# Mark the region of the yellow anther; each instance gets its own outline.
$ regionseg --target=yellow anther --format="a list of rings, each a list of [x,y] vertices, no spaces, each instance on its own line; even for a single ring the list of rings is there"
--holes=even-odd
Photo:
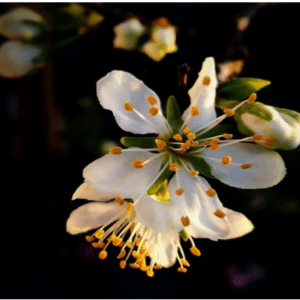
[[[107,238],[108,241],[112,241],[112,242],[118,237],[114,234],[113,234]]]
[[[145,257],[141,256],[137,258],[136,263],[140,265],[141,267],[144,266],[146,267],[146,261]]]
[[[183,266],[190,267],[190,265],[188,261],[186,259],[182,258],[180,260]]]
[[[157,100],[154,96],[150,95],[149,96],[148,95],[146,99],[147,101],[151,106],[156,105],[158,101]]]
[[[98,239],[102,238],[105,232],[103,229],[100,229],[96,231],[95,234],[94,234],[97,239]]]
[[[153,277],[154,275],[154,273],[152,269],[148,270],[150,269],[146,270],[146,273],[148,277]]]
[[[126,111],[133,112],[134,110],[134,109],[131,103],[129,102],[125,102],[124,104],[124,108]]]
[[[136,246],[139,246],[142,239],[142,237],[138,237],[136,242]]]
[[[85,236],[86,241],[89,242],[93,242],[94,241],[94,237],[92,236]]]
[[[120,267],[121,269],[125,269],[126,265],[126,261],[125,260],[121,260],[120,263]]]
[[[160,265],[155,265],[154,268],[156,270],[162,269],[162,266]]]
[[[218,144],[220,141],[221,140],[217,138],[214,138],[211,140],[211,144]]]
[[[132,256],[137,259],[141,257],[141,255],[138,251],[134,250],[132,253]]]
[[[184,192],[183,188],[179,188],[179,189],[175,191],[176,195],[180,196],[180,194],[181,196]]]
[[[195,141],[191,143],[190,146],[193,147],[197,147],[199,144],[199,142],[197,141]]]
[[[252,135],[251,140],[255,142],[260,141],[263,137],[263,135],[261,134],[257,134],[253,136]]]
[[[189,173],[192,177],[196,177],[199,173],[198,171],[190,170]]]
[[[209,86],[209,85],[211,81],[210,77],[208,76],[204,76],[202,82],[203,85],[208,86]]]
[[[200,250],[196,247],[194,246],[190,248],[191,253],[196,256],[200,256],[201,254]]]
[[[136,168],[137,169],[144,168],[144,160],[136,160],[132,162],[132,167]]]
[[[120,147],[114,147],[110,149],[110,154],[114,155],[118,155],[122,153],[122,148]]]
[[[178,268],[177,269],[178,272],[186,273],[187,271],[187,269],[183,267],[180,267]]]
[[[190,149],[191,145],[191,144],[190,140],[187,140],[184,145],[185,145],[186,149]]]
[[[183,134],[188,134],[186,133],[190,132],[190,128],[189,127],[185,127],[184,131],[183,129]]]
[[[100,248],[100,249],[104,247],[105,245],[105,243],[103,242],[96,242],[92,243],[92,246],[95,248]]]
[[[123,205],[124,203],[123,199],[120,197],[116,197],[115,200],[115,202],[119,204],[119,205]]]
[[[171,163],[169,169],[174,172],[178,171],[179,170],[179,166],[175,163]]]
[[[127,245],[128,248],[132,248],[134,245],[134,243],[132,242],[128,242]]]
[[[98,254],[100,255],[98,255],[101,260],[103,260],[107,258],[107,251],[103,250]]]
[[[166,143],[162,140],[158,139],[155,139],[155,142],[158,148],[161,149],[162,149],[166,147]]]
[[[135,269],[139,269],[141,267],[136,263],[130,263],[129,265],[130,267]]]
[[[220,218],[224,218],[226,215],[224,212],[218,209],[214,212],[214,215]]]
[[[210,150],[215,152],[216,151],[219,149],[219,145],[217,144],[211,144]]]
[[[214,197],[216,195],[216,191],[212,188],[209,188],[208,191],[207,189],[205,193],[210,197]]]
[[[239,166],[243,169],[248,169],[252,167],[252,164],[243,164]]]
[[[133,209],[133,203],[129,203],[126,208],[127,213],[131,213],[131,212]]]
[[[183,217],[182,215],[181,220],[181,222],[183,226],[189,226],[190,222],[190,218],[189,220],[188,216]]]
[[[121,259],[125,257],[126,253],[125,249],[122,249],[117,257],[119,259]]]
[[[191,109],[191,115],[192,117],[200,115],[200,111],[198,107],[196,106],[192,106]]]
[[[182,141],[182,136],[180,134],[176,134],[173,136],[173,140],[174,139],[180,142]]]
[[[256,93],[252,93],[247,100],[248,104],[249,103],[256,101],[257,97],[257,94]]]
[[[232,158],[230,156],[226,156],[222,158],[222,164],[225,165],[230,165],[232,161]]]
[[[228,140],[233,138],[233,134],[225,134],[227,133],[223,134],[223,139],[224,137],[227,141]]]
[[[132,223],[130,226],[130,232],[132,232],[135,226],[135,223]]]
[[[158,111],[159,111],[158,108],[154,107],[150,107],[148,111],[151,116],[153,116],[157,115]]]
[[[187,135],[188,139],[190,140],[194,140],[196,138],[196,134],[192,133],[194,132],[189,132]]]
[[[236,112],[232,109],[224,109],[223,113],[224,112],[225,115],[226,113],[226,117],[230,117],[234,115],[235,113]]]
[[[125,242],[123,241],[117,246],[122,247],[125,245]]]
[[[115,239],[114,240],[112,243],[114,246],[120,246],[118,245],[122,242],[122,238],[118,238],[118,237]]]

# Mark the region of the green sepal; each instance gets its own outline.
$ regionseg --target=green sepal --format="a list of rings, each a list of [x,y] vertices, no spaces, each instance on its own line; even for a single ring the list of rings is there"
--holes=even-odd
[[[217,96],[224,99],[237,100],[243,100],[247,99],[250,95],[271,84],[271,82],[267,80],[256,78],[236,78],[220,84],[217,89]]]
[[[180,238],[182,238],[185,242],[188,241],[189,237],[185,230],[183,228],[179,233]]]
[[[151,187],[149,189],[147,192],[148,195],[154,195],[159,191],[161,187],[167,179],[171,177],[174,172],[173,172],[168,168],[167,167],[164,171]]]
[[[122,137],[120,141],[124,146],[129,147],[148,148],[157,148],[157,146],[155,142],[156,137]]]
[[[111,203],[115,201],[115,198],[111,199],[104,201],[100,201],[103,203]],[[133,199],[129,198],[123,198],[125,199],[121,199],[124,201],[130,203],[128,202],[133,203]]]
[[[215,178],[211,172],[211,168],[206,162],[203,158],[195,155],[189,155],[185,156],[185,159],[190,162],[193,166],[193,168],[201,174],[206,176],[207,177],[216,179]]]
[[[156,193],[153,195],[157,198],[156,199],[163,202],[171,200],[170,199],[170,195],[168,189],[168,181],[167,179],[163,181],[163,182]]]
[[[203,134],[198,136],[197,139],[197,140],[207,138],[212,137],[226,133],[230,133],[232,131],[233,127],[232,125],[228,124],[220,124],[218,125],[217,125],[207,132]]]
[[[167,114],[167,120],[173,130],[174,135],[175,134],[178,133],[183,123],[182,119],[181,118],[181,113],[177,102],[175,96],[172,95],[168,98],[167,103],[167,111],[166,116]]]

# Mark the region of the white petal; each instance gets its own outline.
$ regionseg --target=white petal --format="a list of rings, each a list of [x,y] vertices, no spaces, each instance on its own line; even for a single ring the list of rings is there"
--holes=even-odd
[[[131,166],[133,161],[141,159],[145,161],[157,155],[149,152],[125,152],[119,155],[114,155],[108,154],[93,162],[86,167],[83,172],[83,175],[86,181],[96,189],[103,193],[110,193],[116,196],[119,196],[123,198],[137,198],[143,192],[147,193],[147,188],[159,171],[163,160],[162,156],[158,157],[152,161],[145,165],[145,167],[141,169],[136,169]]]
[[[182,225],[180,220],[180,216],[176,208],[172,203],[168,201],[164,202],[159,202],[150,197],[151,196],[146,196],[140,200],[134,207],[138,220],[141,224],[154,230],[161,232],[174,233],[178,233],[182,229]]]
[[[149,103],[146,100],[148,96],[153,96],[157,101],[156,107],[161,111],[160,101],[155,92],[150,89],[141,81],[129,73],[122,71],[112,71],[97,82],[97,95],[101,105],[105,108],[112,111],[118,124],[123,130],[138,134],[154,133],[158,133],[162,134],[168,132],[168,128],[165,124],[166,120],[160,112],[154,116],[151,116],[148,111],[150,107]],[[144,116],[148,123],[133,112],[126,111],[124,108],[124,102],[130,102],[136,110],[140,112]]]
[[[198,116],[191,117],[187,123],[187,125],[192,131],[196,131],[200,129],[212,121],[216,118],[215,103],[217,81],[214,58],[210,57],[205,59],[203,63],[202,68],[200,72],[197,80],[193,86],[188,92],[191,100],[191,104],[188,108],[183,115],[183,119],[185,120],[189,117],[192,106],[197,106],[200,110],[200,115]],[[203,85],[203,80],[207,75],[210,79],[210,85]]]
[[[227,218],[219,218],[213,213],[218,209],[222,210],[223,206],[216,195],[212,200],[205,192],[209,186],[205,179],[201,178],[192,178],[187,171],[181,168],[178,172],[180,184],[180,187],[183,188],[184,192],[180,197],[175,192],[178,187],[176,181],[176,177],[172,178],[169,185],[171,200],[178,209],[179,213],[183,216],[188,216],[190,220],[190,225],[186,228],[189,234],[197,238],[209,238],[214,240],[227,235],[229,231],[228,222]]]
[[[67,221],[66,230],[71,234],[77,234],[82,233],[88,231],[92,229],[98,228],[120,213],[125,210],[126,206],[124,205],[120,206],[119,204],[115,203],[110,203],[92,202],[94,203],[89,203],[81,206],[72,212]]]
[[[120,195],[115,193],[109,192],[101,192],[95,188],[87,182],[85,182],[79,186],[75,192],[72,197],[72,200],[78,199],[82,199],[98,201],[104,201],[115,198],[116,197]]]
[[[211,167],[211,171],[214,176],[224,183],[234,187],[249,189],[267,188],[275,185],[283,179],[286,173],[284,162],[281,157],[276,151],[264,148],[264,147],[254,144],[240,143],[228,146],[220,147],[219,150],[214,152],[209,149],[202,152],[205,160]],[[233,163],[246,164],[252,164],[252,167],[248,169],[242,169],[240,166],[232,164],[224,166],[223,164],[209,159],[209,157],[220,159],[225,156],[231,156]]]
[[[240,237],[250,232],[254,229],[254,225],[252,223],[248,218],[241,213],[225,208],[224,207],[224,212],[225,212],[228,219],[229,220],[230,230],[229,234],[225,237],[220,239],[231,239]]]

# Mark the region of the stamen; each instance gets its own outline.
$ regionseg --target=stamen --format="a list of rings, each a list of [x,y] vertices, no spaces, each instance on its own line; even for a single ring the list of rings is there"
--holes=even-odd
[[[175,191],[176,195],[181,196],[184,192],[183,188],[180,188]]]
[[[162,140],[158,139],[155,139],[155,142],[158,148],[161,149],[162,149],[166,147],[166,143]]]
[[[120,267],[121,269],[125,269],[126,265],[126,261],[125,260],[121,260],[120,263]]]
[[[233,138],[233,134],[226,134],[226,133],[222,135],[224,139],[225,138],[227,140],[232,139]]]
[[[252,167],[252,164],[243,164],[239,166],[243,169],[248,169]]]
[[[200,256],[201,254],[200,250],[196,247],[194,246],[193,245],[190,249],[191,253],[196,256]]]
[[[154,107],[150,107],[148,111],[151,116],[153,116],[157,115],[158,111],[159,111],[158,108]]]
[[[187,269],[183,267],[180,267],[178,268],[177,269],[178,272],[186,273],[187,271]]]
[[[226,156],[222,158],[222,163],[223,165],[227,165],[231,164],[232,158],[230,156]]]
[[[232,109],[224,109],[223,113],[224,112],[225,115],[226,113],[226,117],[230,117],[234,115],[235,113],[236,112]]]
[[[210,148],[210,150],[214,152],[218,150],[219,149],[219,145],[217,144],[212,144]]]
[[[193,147],[197,147],[199,144],[199,142],[197,141],[195,141],[191,143],[190,146]]]
[[[189,220],[188,216],[184,217],[181,217],[181,222],[183,226],[189,226],[190,224],[190,218]]]
[[[144,160],[136,160],[132,162],[132,167],[136,168],[137,169],[144,168]]]
[[[118,155],[122,153],[122,148],[120,147],[114,147],[110,149],[110,154],[114,155]]]
[[[87,242],[93,242],[94,241],[94,237],[92,236],[86,236],[85,238]]]
[[[210,197],[214,197],[216,195],[216,191],[212,188],[209,188],[205,193]]]
[[[224,212],[218,209],[214,212],[214,216],[215,215],[220,218],[224,218],[226,215]]]
[[[256,101],[257,98],[257,94],[256,93],[252,93],[246,101],[249,103]]]
[[[190,265],[188,261],[186,259],[182,258],[180,260],[183,266],[190,267]]]
[[[154,268],[156,270],[162,269],[162,265],[155,265]]]
[[[124,108],[126,111],[133,112],[134,110],[134,109],[131,103],[129,102],[125,102],[124,104]]]
[[[176,134],[173,136],[173,140],[174,139],[180,142],[182,141],[182,136],[180,134]]]
[[[169,169],[174,172],[178,171],[179,170],[179,166],[175,163],[171,163]]]
[[[119,259],[121,259],[125,257],[126,253],[125,249],[121,249],[121,250],[118,256],[116,257]]]
[[[184,131],[183,129],[183,134],[187,134],[190,130],[190,128],[189,127],[185,127]]]
[[[198,107],[196,106],[192,106],[191,109],[191,115],[192,117],[200,115],[200,111]]]
[[[198,171],[190,170],[189,173],[192,177],[196,177],[199,173]]]
[[[131,213],[131,212],[133,208],[133,203],[129,203],[126,208],[127,213]]]
[[[147,276],[149,277],[153,277],[154,275],[154,273],[152,269],[148,269],[146,272]]]
[[[148,96],[147,96],[146,100],[151,106],[156,105],[158,101],[157,100],[154,96],[150,95]]]
[[[194,140],[196,138],[196,134],[195,134],[191,132],[190,131],[187,135],[188,139],[190,140]]]
[[[209,85],[211,81],[210,77],[208,76],[204,76],[203,81],[202,79],[202,84],[206,86],[210,86]]]
[[[253,141],[256,142],[260,141],[263,137],[263,135],[261,134],[257,134],[251,137],[252,142]]]
[[[138,269],[141,267],[136,263],[130,263],[129,266],[134,269]]]
[[[100,249],[104,248],[105,245],[104,242],[95,242],[91,244],[93,245],[92,246],[95,248],[100,248]]]
[[[115,202],[119,204],[119,205],[123,205],[124,203],[123,199],[120,197],[116,197],[115,200]]]
[[[100,255],[98,255],[101,260],[103,260],[107,258],[107,251],[103,250],[98,254]]]
[[[105,232],[103,229],[101,229],[97,230],[94,234],[94,235],[97,239],[101,239],[103,236]]]

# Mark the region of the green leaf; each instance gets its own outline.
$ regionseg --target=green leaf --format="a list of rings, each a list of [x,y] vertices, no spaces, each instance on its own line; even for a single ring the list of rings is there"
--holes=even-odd
[[[224,99],[237,100],[246,100],[250,95],[271,84],[271,82],[263,79],[253,78],[236,78],[223,83],[218,86],[217,91],[217,96]]]
[[[179,130],[183,123],[182,119],[181,118],[181,113],[175,97],[174,96],[170,96],[168,99],[167,104],[167,120],[172,128],[174,134],[178,133]]]
[[[213,128],[207,132],[202,135],[200,135],[197,139],[197,140],[205,138],[212,137],[226,133],[230,133],[232,130],[233,126],[229,124],[220,124],[222,125],[217,125]]]
[[[170,178],[173,173],[169,168],[166,168],[165,170],[155,182],[150,188],[147,192],[148,195],[152,195],[157,193],[160,189],[161,187],[168,178]]]
[[[129,147],[148,148],[157,148],[157,146],[155,142],[156,137],[122,137],[120,141],[124,146]]]
[[[209,178],[216,178],[212,175],[211,171],[211,168],[206,162],[204,159],[198,156],[194,155],[188,155],[184,157],[187,160],[192,164],[195,170]]]
[[[185,242],[188,241],[189,237],[185,230],[183,228],[179,233],[180,238],[182,238]]]

